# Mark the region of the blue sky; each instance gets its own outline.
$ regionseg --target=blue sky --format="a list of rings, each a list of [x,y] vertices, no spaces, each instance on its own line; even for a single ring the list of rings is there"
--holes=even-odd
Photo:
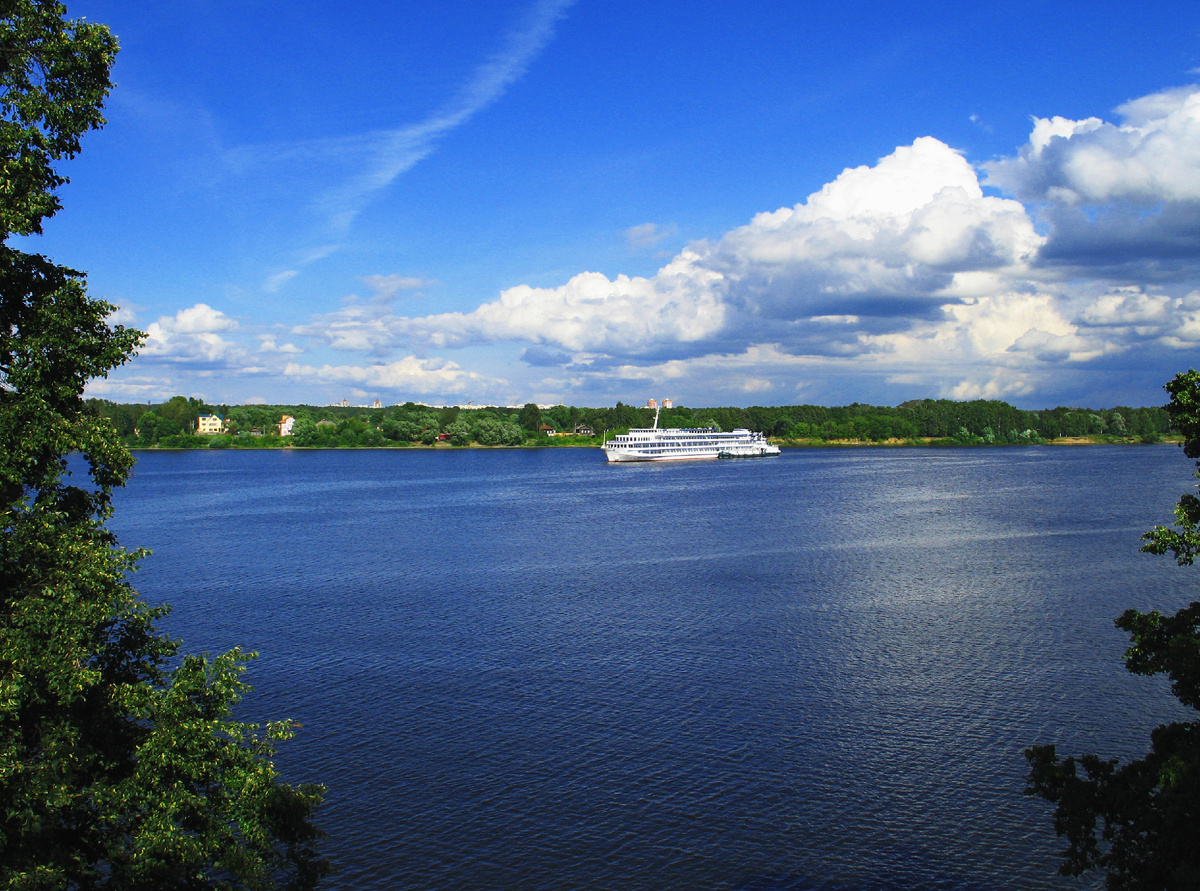
[[[116,317],[149,333],[139,356],[88,391],[116,401],[158,401],[179,393],[217,402],[393,402],[603,405],[665,397],[690,405],[898,403],[911,398],[1001,398],[1026,408],[1161,404],[1165,380],[1198,362],[1200,315],[1200,7],[1193,3],[1012,2],[986,8],[958,3],[863,2],[762,4],[541,0],[361,3],[182,0],[166,4],[71,1],[69,14],[109,24],[122,42],[105,129],[86,138],[82,155],[65,166],[64,210],[24,246],[88,272],[92,293],[120,306]]]

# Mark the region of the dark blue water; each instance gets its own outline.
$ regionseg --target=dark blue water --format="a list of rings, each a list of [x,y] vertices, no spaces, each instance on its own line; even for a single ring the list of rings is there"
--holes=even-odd
[[[1025,745],[1056,741],[1063,751],[1141,755],[1153,724],[1186,716],[1161,680],[1128,676],[1121,658],[1127,639],[1111,623],[1127,607],[1174,610],[1195,598],[1196,572],[1138,552],[1140,532],[1169,519],[1174,500],[1194,482],[1181,450],[1167,446],[950,450],[800,450],[771,460],[608,466],[596,450],[495,451],[143,452],[112,524],[125,544],[155,550],[134,581],[146,600],[175,606],[165,626],[192,650],[257,649],[246,710],[251,719],[293,717],[304,726],[279,758],[287,778],[330,787],[320,818],[339,871],[332,888],[435,888],[1028,889],[1096,886],[1053,878],[1059,848],[1045,803],[1023,797]]]

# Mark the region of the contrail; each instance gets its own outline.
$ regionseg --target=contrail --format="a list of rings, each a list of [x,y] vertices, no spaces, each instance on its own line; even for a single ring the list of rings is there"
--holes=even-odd
[[[518,27],[506,35],[501,50],[478,66],[471,77],[445,105],[420,122],[377,134],[367,141],[368,163],[360,173],[322,201],[328,215],[328,225],[332,235],[344,232],[373,194],[384,188],[435,150],[441,138],[502,97],[509,87],[524,75],[530,65],[555,36],[555,26],[577,0],[542,0],[531,8]]]

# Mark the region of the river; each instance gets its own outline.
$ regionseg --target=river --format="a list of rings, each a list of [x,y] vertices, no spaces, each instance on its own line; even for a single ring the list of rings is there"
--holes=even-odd
[[[292,717],[303,726],[278,758],[286,778],[329,786],[319,818],[338,872],[328,887],[349,889],[646,888],[813,889],[1049,889],[1099,886],[1054,878],[1058,848],[1047,803],[1023,796],[1025,745],[1055,741],[1063,752],[1140,756],[1155,723],[1189,717],[1161,679],[1134,678],[1122,668],[1126,638],[1112,622],[1126,608],[1174,610],[1195,599],[1195,572],[1138,552],[1140,533],[1169,519],[1175,499],[1192,485],[1191,464],[1177,447],[788,449],[779,459],[608,466],[596,449],[142,452],[110,525],[126,546],[154,549],[133,580],[146,601],[174,606],[162,628],[184,639],[186,652],[255,649],[245,713],[251,720]]]

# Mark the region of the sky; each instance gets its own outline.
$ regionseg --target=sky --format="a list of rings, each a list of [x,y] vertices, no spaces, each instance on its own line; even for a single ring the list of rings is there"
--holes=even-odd
[[[88,273],[90,293],[115,305],[114,320],[147,332],[134,360],[88,386],[88,395],[129,403],[196,395],[211,404],[373,403],[613,405],[667,397],[682,405],[895,404],[915,398],[1002,399],[1020,407],[1162,405],[1164,382],[1197,363],[1200,345],[1200,5],[1193,2],[827,2],[739,4],[709,0],[442,0],[438,3],[227,0],[78,0],[68,14],[109,24],[121,43],[104,129],[86,136],[80,156],[64,165],[63,210],[21,246]]]

